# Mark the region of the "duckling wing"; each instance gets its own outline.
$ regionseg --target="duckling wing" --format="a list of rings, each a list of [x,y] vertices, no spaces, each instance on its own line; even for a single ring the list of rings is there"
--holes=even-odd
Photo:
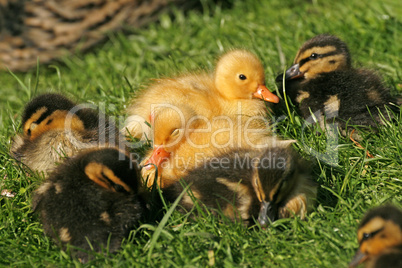
[[[127,112],[129,116],[122,132],[126,134],[130,133],[133,137],[145,139],[143,132],[148,138],[152,136],[148,124],[152,122],[153,111],[159,107],[172,107],[180,110],[180,105],[183,104],[189,105],[198,115],[209,117],[212,111],[217,107],[210,103],[214,100],[207,93],[212,85],[211,77],[205,75],[190,75],[192,74],[173,78],[159,79],[141,92],[132,102]]]
[[[359,69],[359,70],[347,72],[343,72],[338,75],[344,79],[340,80],[343,82],[338,89],[338,97],[340,101],[339,114],[339,118],[346,120],[350,120],[350,124],[362,125],[376,127],[379,122],[381,125],[381,114],[388,120],[392,120],[388,116],[385,106],[389,107],[395,111],[397,111],[395,104],[396,100],[391,95],[389,90],[383,84],[379,77],[371,71]]]

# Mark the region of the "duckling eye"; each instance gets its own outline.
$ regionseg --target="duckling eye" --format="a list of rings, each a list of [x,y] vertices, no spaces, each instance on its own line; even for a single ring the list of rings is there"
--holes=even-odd
[[[38,125],[37,123],[32,123],[27,131],[28,135],[30,136],[32,132]]]
[[[172,137],[178,136],[180,132],[179,133],[179,129],[174,129],[171,134],[171,138]]]
[[[246,80],[247,78],[244,74],[240,74],[239,77],[240,80]]]
[[[312,53],[310,57],[308,58],[315,60],[313,59],[317,59],[319,56],[320,55],[316,53]]]
[[[371,234],[367,233],[363,233],[363,238],[362,239],[363,241],[369,239],[371,236]]]

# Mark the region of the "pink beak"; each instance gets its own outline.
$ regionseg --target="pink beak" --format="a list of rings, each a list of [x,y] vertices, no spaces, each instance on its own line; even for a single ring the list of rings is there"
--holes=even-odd
[[[146,166],[146,165],[151,163],[156,165],[159,169],[161,163],[167,158],[170,156],[170,153],[166,151],[163,147],[163,145],[160,145],[154,149],[152,154],[150,158],[148,159],[144,165],[146,169],[150,169],[154,166],[150,165]]]

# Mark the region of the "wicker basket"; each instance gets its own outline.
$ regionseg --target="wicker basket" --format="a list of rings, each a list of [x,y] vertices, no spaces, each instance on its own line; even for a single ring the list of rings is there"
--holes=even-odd
[[[118,30],[125,26],[140,27],[145,24],[156,19],[159,13],[167,7],[169,3],[176,3],[181,0],[0,0],[0,69],[8,68],[13,71],[25,71],[36,66],[38,57],[41,63],[46,63],[75,51],[82,51],[105,39],[107,32]]]

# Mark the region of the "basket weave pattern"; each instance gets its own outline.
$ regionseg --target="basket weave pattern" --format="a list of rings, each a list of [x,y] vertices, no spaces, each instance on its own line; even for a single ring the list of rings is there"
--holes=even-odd
[[[48,63],[54,59],[73,52],[85,50],[106,38],[107,32],[118,30],[125,26],[140,27],[156,19],[159,13],[166,8],[169,3],[180,2],[177,0],[0,0],[0,69],[8,68],[13,71],[25,71],[36,66],[38,57],[41,63]]]

